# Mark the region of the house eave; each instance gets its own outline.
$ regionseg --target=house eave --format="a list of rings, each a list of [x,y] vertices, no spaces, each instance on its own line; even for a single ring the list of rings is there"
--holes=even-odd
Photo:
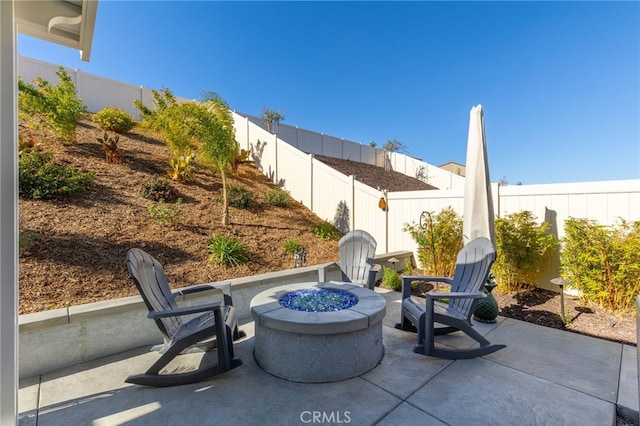
[[[15,21],[19,32],[34,37],[79,50],[82,61],[89,61],[91,52],[98,2],[97,0],[45,0],[35,1],[17,0],[15,4]]]

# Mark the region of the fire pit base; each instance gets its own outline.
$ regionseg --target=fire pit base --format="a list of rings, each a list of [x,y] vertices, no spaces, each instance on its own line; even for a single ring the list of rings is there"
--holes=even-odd
[[[382,332],[382,320],[385,314],[385,301],[383,297],[368,289],[350,284],[322,283],[312,282],[278,287],[263,292],[254,297],[251,303],[251,310],[255,323],[255,340],[254,357],[261,368],[274,375],[292,381],[310,383],[341,381],[358,376],[374,368],[380,361],[383,355]],[[358,303],[347,309],[328,312],[306,312],[285,308],[279,302],[282,297],[294,291],[313,288],[338,289],[354,294],[358,299]]]

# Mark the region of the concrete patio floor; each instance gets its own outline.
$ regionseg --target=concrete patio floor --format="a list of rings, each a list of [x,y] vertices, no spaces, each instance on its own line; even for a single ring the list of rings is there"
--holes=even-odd
[[[272,376],[261,369],[253,359],[253,322],[241,324],[248,336],[235,343],[236,354],[242,359],[244,365],[199,384],[157,389],[125,384],[124,379],[130,374],[143,372],[158,357],[146,347],[33,377],[20,380],[19,401],[20,425],[206,425],[210,424],[251,425],[341,424],[372,425],[616,425],[616,403],[625,413],[638,414],[636,347],[499,317],[496,324],[474,324],[493,343],[505,343],[507,348],[481,358],[451,361],[413,354],[414,334],[397,330],[392,326],[399,320],[399,292],[382,292],[387,301],[387,311],[383,327],[384,357],[378,366],[361,376],[340,382],[319,384],[294,383]],[[437,339],[441,343],[456,347],[466,347],[473,342],[464,336],[452,335]],[[185,362],[204,361],[212,355],[185,355]]]

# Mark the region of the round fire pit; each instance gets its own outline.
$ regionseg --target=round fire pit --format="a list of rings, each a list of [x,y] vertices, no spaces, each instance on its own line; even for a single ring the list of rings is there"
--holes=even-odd
[[[363,374],[376,366],[383,356],[382,331],[382,320],[385,314],[385,299],[369,289],[347,283],[342,284],[309,282],[272,288],[257,295],[251,300],[251,312],[255,322],[255,341],[254,356],[261,368],[274,375],[289,380],[308,383],[341,381]]]

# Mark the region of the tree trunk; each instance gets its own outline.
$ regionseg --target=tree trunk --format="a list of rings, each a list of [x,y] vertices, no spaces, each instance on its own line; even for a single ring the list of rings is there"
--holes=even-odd
[[[229,225],[230,221],[228,205],[227,190],[227,184],[226,173],[223,171],[221,171],[221,174],[223,186],[223,204],[221,220],[221,225]]]

